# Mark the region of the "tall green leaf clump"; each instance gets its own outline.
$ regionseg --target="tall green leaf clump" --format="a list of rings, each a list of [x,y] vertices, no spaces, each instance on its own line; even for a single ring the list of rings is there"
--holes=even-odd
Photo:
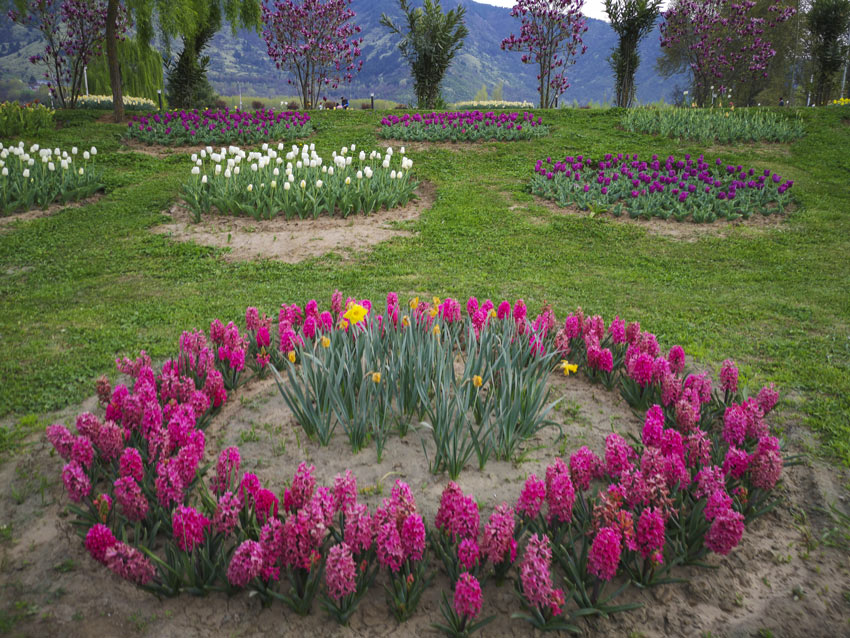
[[[399,7],[404,15],[406,26],[395,24],[387,14],[382,13],[380,23],[403,38],[398,46],[402,55],[409,63],[414,81],[414,90],[419,107],[431,109],[436,108],[440,95],[440,85],[456,53],[463,45],[463,41],[469,32],[464,23],[465,8],[460,6],[444,14],[440,0],[425,0],[423,7],[412,8],[408,0],[398,0]]]
[[[146,43],[140,43],[135,37],[118,42],[118,47],[123,93],[135,97],[142,97],[157,101],[157,91],[163,89],[162,59],[157,51]],[[101,56],[88,66],[87,74],[89,93],[93,95],[112,95],[106,56]]]

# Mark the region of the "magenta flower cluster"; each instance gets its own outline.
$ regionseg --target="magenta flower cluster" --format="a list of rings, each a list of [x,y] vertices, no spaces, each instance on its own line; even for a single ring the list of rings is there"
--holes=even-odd
[[[386,138],[419,141],[481,141],[490,139],[505,140],[524,139],[546,135],[549,131],[542,123],[542,118],[527,112],[485,112],[475,111],[459,111],[404,114],[400,116],[390,115],[381,119],[381,135]]]

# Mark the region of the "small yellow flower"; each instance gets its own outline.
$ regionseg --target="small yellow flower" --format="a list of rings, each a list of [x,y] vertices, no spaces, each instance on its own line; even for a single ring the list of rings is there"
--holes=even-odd
[[[419,299],[418,296],[417,296],[410,300],[409,304],[410,308],[414,310],[418,308],[419,303]]]
[[[321,343],[324,348],[328,348],[330,345],[330,340],[327,336],[323,336],[321,340]]]
[[[363,321],[368,312],[367,308],[355,303],[351,303],[343,316],[346,319],[352,324],[357,324]]]
[[[472,379],[472,380],[474,387],[479,388],[481,387],[483,383],[483,378],[479,375],[474,375]]]
[[[381,373],[379,372],[376,372],[372,373],[372,381],[376,384],[380,383],[381,379]]]
[[[571,364],[565,359],[561,361],[560,367],[563,371],[565,376],[567,376],[571,373],[576,373],[578,368],[577,364]]]
[[[434,307],[435,306],[439,306],[441,302],[441,300],[437,297],[436,296],[432,299]]]
[[[429,313],[432,318],[437,316],[439,312],[439,307],[435,305],[430,309]]]
[[[402,318],[402,324],[404,327],[408,327],[410,324],[410,320],[408,316],[406,315],[405,314]]]
[[[433,330],[434,335],[439,336],[441,332],[440,327],[439,325],[434,325]]]
[[[296,354],[294,350],[293,351],[289,351],[287,356],[290,362],[294,364],[296,361]]]
[[[490,318],[497,318],[498,315],[496,310],[495,309],[491,309],[489,313]]]

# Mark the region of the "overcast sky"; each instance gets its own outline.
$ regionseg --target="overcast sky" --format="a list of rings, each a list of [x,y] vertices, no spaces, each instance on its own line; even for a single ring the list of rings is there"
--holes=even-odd
[[[584,6],[582,11],[586,16],[607,21],[607,17],[604,8],[604,0],[585,0]],[[509,8],[515,4],[515,0],[474,0],[478,2]],[[668,2],[664,2],[665,7]]]

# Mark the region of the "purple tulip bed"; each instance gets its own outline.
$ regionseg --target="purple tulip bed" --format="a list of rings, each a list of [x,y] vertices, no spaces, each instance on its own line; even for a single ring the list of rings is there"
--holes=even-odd
[[[271,109],[260,109],[252,112],[226,109],[220,110],[185,110],[128,117],[126,138],[153,145],[169,145],[246,144],[262,142],[285,141],[307,136],[313,131],[310,115],[296,111],[275,111]]]
[[[528,112],[483,112],[477,111],[416,113],[399,116],[390,115],[381,119],[380,136],[385,138],[412,141],[423,141],[432,142],[443,141],[462,142],[527,140],[546,136],[549,132],[547,127],[543,125],[541,117]]]

